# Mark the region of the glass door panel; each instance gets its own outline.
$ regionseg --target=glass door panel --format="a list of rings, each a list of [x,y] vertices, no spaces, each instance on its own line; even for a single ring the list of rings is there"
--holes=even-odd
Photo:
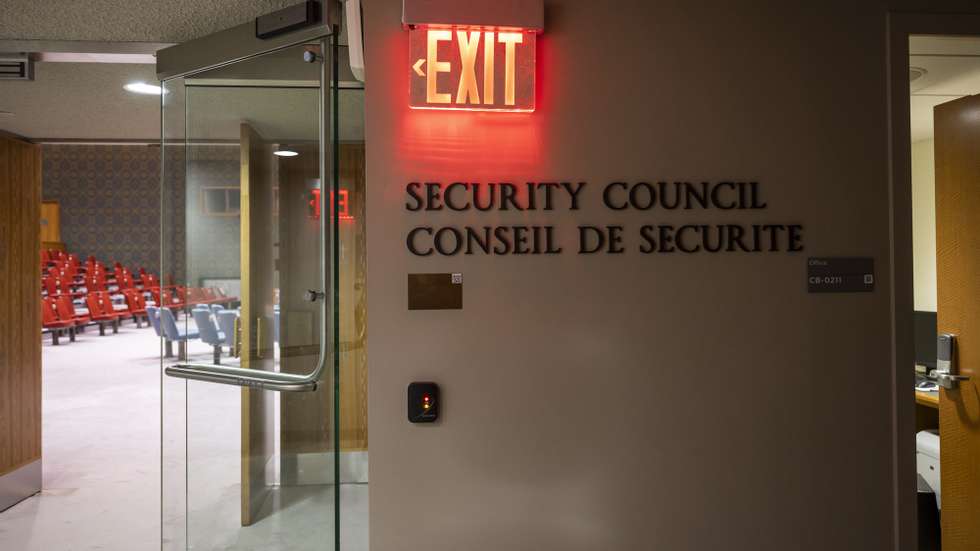
[[[331,335],[336,297],[332,283],[337,260],[331,237],[339,221],[326,200],[335,184],[332,139],[337,118],[328,113],[336,87],[332,80],[334,58],[328,38],[301,44],[163,82],[163,249],[161,286],[154,296],[162,331],[174,354],[162,345],[163,547],[169,549],[333,550],[338,537],[335,474],[337,443],[335,391],[336,341]]]

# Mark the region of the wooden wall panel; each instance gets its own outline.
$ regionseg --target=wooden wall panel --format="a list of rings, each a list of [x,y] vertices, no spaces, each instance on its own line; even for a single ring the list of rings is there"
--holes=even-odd
[[[366,315],[366,263],[365,192],[364,143],[345,143],[339,145],[341,188],[347,190],[349,219],[340,221],[341,256],[340,261],[340,357],[341,361],[340,380],[340,443],[342,451],[368,450],[367,398]]]
[[[51,200],[49,201],[42,201],[41,208],[41,242],[61,243],[60,220],[60,206],[58,201]]]
[[[283,372],[305,374],[315,369],[319,354],[320,332],[320,303],[311,303],[304,297],[307,289],[319,289],[319,249],[322,245],[319,235],[319,221],[311,215],[311,184],[319,175],[318,144],[296,144],[289,146],[298,152],[299,156],[278,158],[279,172],[279,242],[278,275],[280,309],[284,314],[280,320],[280,368]],[[302,454],[318,454],[333,451],[333,387],[332,364],[328,363],[317,392],[310,393],[281,393],[281,448],[284,460],[283,479],[287,485],[295,482],[300,470],[291,462]]]
[[[274,247],[272,206],[273,202],[272,183],[277,177],[271,148],[250,125],[241,123],[241,313],[240,318],[242,335],[241,368],[274,371],[273,336],[273,312],[274,280],[272,267],[274,260]],[[248,527],[270,511],[262,507],[271,494],[272,482],[267,476],[267,466],[274,458],[274,401],[272,392],[244,387],[241,391],[242,486],[241,493],[241,524]]]
[[[366,331],[366,297],[365,288],[366,258],[364,216],[364,143],[345,143],[339,145],[341,186],[347,193],[349,218],[340,221],[340,300],[340,451],[362,451],[367,449],[367,369],[365,343]],[[292,146],[301,152],[300,156],[281,161],[280,190],[280,209],[293,209],[280,215],[280,302],[284,312],[307,313],[316,318],[316,308],[303,301],[301,290],[314,287],[317,267],[308,263],[316,260],[315,253],[305,248],[312,243],[311,234],[317,230],[307,211],[306,199],[297,200],[297,194],[305,196],[307,183],[318,173],[318,160],[313,147]],[[313,395],[282,395],[282,448],[284,455],[332,451],[332,384],[327,374],[327,386]],[[297,336],[288,319],[281,324],[282,370],[291,373],[306,373],[313,369],[319,349],[306,345],[306,328]]]
[[[39,146],[9,138],[0,137],[0,394],[0,476],[41,458],[41,383],[39,227],[41,188],[41,154]]]

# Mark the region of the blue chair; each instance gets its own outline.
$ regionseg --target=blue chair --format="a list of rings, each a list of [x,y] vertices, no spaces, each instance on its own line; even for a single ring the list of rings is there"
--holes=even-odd
[[[225,341],[230,350],[230,355],[237,356],[235,337],[236,328],[235,327],[236,320],[238,319],[238,312],[234,310],[222,309],[215,314],[220,331],[225,335]]]
[[[157,336],[165,339],[165,357],[173,357],[172,341],[171,341],[165,337],[161,330],[159,308],[155,306],[147,306],[146,309],[149,321]]]
[[[207,344],[213,347],[214,359],[213,364],[220,364],[221,346],[226,344],[226,340],[225,333],[219,331],[212,320],[211,310],[203,308],[195,308],[192,313],[200,335],[200,339]]]
[[[199,332],[189,330],[185,327],[179,327],[173,313],[170,308],[164,307],[159,310],[159,320],[162,332],[166,339],[178,342],[178,353],[181,360],[186,361],[187,357],[187,341],[190,339],[195,339],[199,338]]]

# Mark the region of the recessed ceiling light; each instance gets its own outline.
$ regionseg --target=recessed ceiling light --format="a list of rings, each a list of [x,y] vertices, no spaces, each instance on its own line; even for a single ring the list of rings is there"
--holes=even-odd
[[[925,69],[920,67],[910,66],[909,71],[909,81],[913,82],[926,75],[929,72]]]
[[[124,85],[124,89],[130,92],[151,95],[160,95],[163,89],[159,86],[149,84],[139,81],[141,82],[134,82]]]
[[[298,156],[298,152],[292,150],[286,149],[280,149],[273,152],[273,154],[282,157],[293,157]]]

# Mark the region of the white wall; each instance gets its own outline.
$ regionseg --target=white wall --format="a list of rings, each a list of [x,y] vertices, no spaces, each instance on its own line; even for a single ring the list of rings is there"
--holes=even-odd
[[[914,305],[916,311],[937,311],[936,246],[934,141],[933,139],[920,141],[912,144],[912,188],[913,210],[913,252],[914,274]]]
[[[367,68],[366,109],[371,471],[371,544],[373,551],[399,551],[420,545],[431,551],[835,550],[887,550],[893,546],[892,376],[890,330],[885,1],[776,2],[548,0],[545,30],[539,41],[539,108],[532,115],[417,112],[408,108],[409,61],[400,0],[364,0]],[[803,253],[641,255],[632,237],[623,255],[415,257],[405,249],[405,234],[416,225],[556,224],[563,242],[573,242],[576,224],[622,224],[631,237],[642,223],[780,222],[805,225]],[[590,182],[580,211],[483,213],[407,212],[404,186],[411,181],[458,182],[569,180]],[[762,183],[769,209],[756,212],[610,212],[599,205],[600,186],[611,181],[751,179]],[[878,278],[873,293],[808,295],[805,260],[810,256],[874,256]],[[463,272],[464,308],[456,311],[407,311],[406,273]],[[409,425],[405,417],[405,388],[412,380],[433,380],[443,385],[443,418],[436,426]],[[977,11],[975,2],[931,2],[932,9]],[[924,2],[903,2],[904,9],[924,9]]]

